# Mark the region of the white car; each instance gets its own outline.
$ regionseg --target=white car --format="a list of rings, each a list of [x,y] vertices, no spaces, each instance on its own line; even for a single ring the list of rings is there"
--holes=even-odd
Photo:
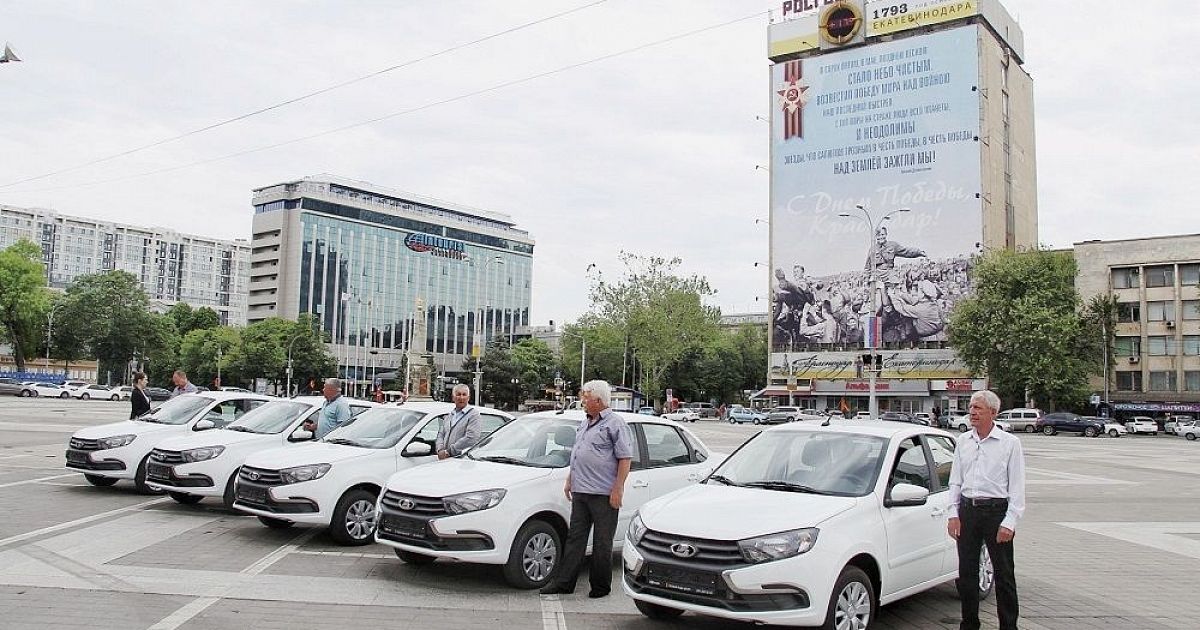
[[[1152,435],[1156,435],[1158,431],[1158,424],[1153,418],[1142,416],[1136,416],[1126,422],[1126,428],[1128,432],[1136,434],[1145,433]]]
[[[969,414],[957,417],[951,418],[951,428],[962,432],[966,432],[972,430],[971,420]],[[1006,432],[1011,432],[1015,429],[1009,421],[1000,419],[999,416],[993,421],[997,427]]]
[[[505,581],[517,588],[538,588],[553,577],[563,552],[571,508],[563,491],[577,428],[587,418],[581,410],[562,413],[538,413],[524,416],[484,441],[464,457],[392,475],[380,500],[380,527],[375,540],[395,548],[398,556],[407,563],[424,564],[442,558],[474,563],[502,565]],[[625,487],[614,546],[620,548],[630,516],[646,501],[702,480],[724,456],[711,452],[695,435],[677,423],[629,413],[619,413],[629,427],[636,451]]]
[[[1183,426],[1179,429],[1178,434],[1190,441],[1193,441],[1200,437],[1200,424],[1193,424],[1189,426]]]
[[[322,396],[306,396],[285,400],[274,400],[257,407],[220,430],[201,432],[163,440],[151,453],[147,468],[147,484],[154,489],[168,492],[173,499],[184,504],[193,504],[206,497],[221,498],[227,508],[233,506],[237,471],[251,454],[268,449],[309,442],[313,436],[299,427],[305,420],[314,419],[325,400]],[[349,405],[354,416],[377,404],[365,401],[351,401]]]
[[[373,539],[376,523],[376,504],[382,487],[395,472],[438,461],[433,450],[438,431],[454,407],[449,403],[411,401],[401,406],[384,406],[367,410],[315,442],[257,452],[247,457],[235,485],[235,509],[257,516],[264,525],[274,528],[285,528],[297,523],[328,527],[333,540],[346,545],[369,544]],[[511,415],[491,409],[480,408],[483,435],[488,434],[513,419]]]
[[[701,416],[699,412],[691,408],[680,408],[679,410],[661,415],[662,418],[676,422],[689,422],[693,423],[699,420]]]
[[[1195,423],[1195,420],[1186,416],[1172,416],[1164,423],[1164,432],[1173,435],[1181,435],[1180,430],[1185,426],[1189,426]]]
[[[859,411],[855,414],[854,418],[858,420],[870,420],[871,416],[869,411]]]
[[[1001,420],[1007,422],[1012,426],[1012,430],[1032,433],[1037,431],[1037,421],[1043,414],[1042,410],[1031,408],[1016,408],[1003,411],[997,416],[997,420]]]
[[[75,398],[83,400],[92,399],[107,399],[115,401],[120,400],[120,392],[116,391],[105,385],[89,384],[73,389],[69,390],[70,395]]]
[[[1104,432],[1111,437],[1116,438],[1127,434],[1127,428],[1122,424],[1109,419],[1104,419]]]
[[[69,390],[58,385],[50,383],[32,382],[24,382],[19,396],[29,397],[34,396],[60,398],[68,398],[70,394]]]
[[[761,432],[723,462],[703,483],[646,503],[631,522],[623,552],[623,588],[643,614],[655,618],[674,618],[685,611],[755,623],[866,629],[874,622],[878,607],[956,579],[958,562],[955,541],[946,534],[950,496],[948,485],[955,440],[948,432],[925,426],[894,422],[836,421],[826,428],[812,423],[793,423]],[[990,559],[982,552],[979,589],[984,596],[993,588]]]
[[[195,394],[186,394],[167,401],[156,409],[135,419],[80,429],[71,436],[66,454],[66,468],[83,473],[90,483],[97,486],[110,486],[123,479],[133,480],[138,490],[145,493],[155,491],[146,482],[147,466],[150,453],[160,442],[170,438],[227,425],[245,413],[269,400],[265,395],[217,392],[203,392]]]

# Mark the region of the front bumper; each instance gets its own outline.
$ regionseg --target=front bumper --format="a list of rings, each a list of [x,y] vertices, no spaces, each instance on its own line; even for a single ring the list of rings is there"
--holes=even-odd
[[[68,448],[65,454],[66,461],[65,468],[72,471],[117,479],[134,479],[136,472],[136,465],[130,466],[126,458],[122,456],[122,451],[126,451],[127,447],[112,449],[90,450],[83,450]]]
[[[147,463],[147,484],[152,488],[172,492],[177,492],[206,497],[221,497],[224,493],[224,488],[216,483],[213,476],[203,471],[197,463],[188,463],[172,465],[153,461],[153,457]]]
[[[321,510],[321,502],[313,498],[317,493],[308,491],[317,489],[320,480],[294,484],[278,485],[272,486],[248,482],[240,476],[235,483],[235,497],[234,508],[250,514],[305,524],[328,525],[331,519],[331,515]]]
[[[385,507],[381,503],[377,505],[380,518],[375,537],[377,542],[398,549],[431,556],[481,564],[506,564],[514,532],[510,531],[507,524],[497,527],[501,521],[507,522],[494,508],[458,515],[423,516],[404,513]]]

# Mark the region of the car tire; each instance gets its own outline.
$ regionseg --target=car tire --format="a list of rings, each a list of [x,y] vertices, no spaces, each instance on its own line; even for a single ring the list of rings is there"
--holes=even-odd
[[[112,401],[118,401],[120,400],[120,396],[118,395],[114,395],[109,399]]]
[[[378,497],[363,489],[356,489],[345,493],[335,506],[330,525],[330,532],[333,539],[340,544],[351,546],[365,545],[374,542],[374,534],[378,516],[375,509],[376,501]]]
[[[1028,433],[1035,433],[1037,430],[1035,425],[1031,424],[1027,424],[1025,427],[1025,431]]]
[[[59,398],[64,399],[69,398],[69,393],[65,392],[64,392],[59,395]]]
[[[236,481],[238,477],[240,469],[236,469],[228,480],[223,491],[222,500],[224,507],[230,510],[234,509],[233,505],[236,500]]]
[[[980,558],[978,593],[978,601],[982,601],[991,595],[995,586],[995,572],[986,545],[981,547]],[[954,582],[956,593],[960,582],[956,579]]]
[[[847,627],[868,628],[875,619],[876,607],[876,598],[873,585],[866,573],[856,566],[847,566],[839,576],[832,591],[825,622],[821,627],[825,630],[834,630]],[[858,623],[850,624],[842,622],[848,616],[858,617]]]
[[[84,393],[80,395],[80,399],[82,400],[86,400],[90,399],[90,395],[86,393]]]
[[[964,433],[968,431],[971,427],[967,424],[958,424],[958,429],[960,433]]]
[[[634,599],[636,609],[649,619],[658,620],[667,620],[679,617],[683,614],[683,610]]]
[[[21,390],[19,394],[20,397],[31,397],[33,393],[29,390]]]
[[[503,568],[503,574],[506,581],[515,588],[526,590],[539,588],[547,584],[557,575],[563,550],[561,536],[555,528],[543,520],[530,520],[521,527],[513,541],[508,560]]]
[[[436,557],[424,554],[399,549],[395,549],[395,553],[398,558],[405,563],[416,566],[425,566],[433,563],[436,559]]]
[[[1193,441],[1197,439],[1196,434],[1192,433],[1186,433],[1184,436],[1186,440]]]
[[[1045,435],[1052,436],[1056,434],[1057,430],[1052,426],[1046,425],[1048,426],[1043,427],[1043,432]]]
[[[85,479],[92,485],[98,487],[109,487],[113,485],[117,482],[118,479],[89,474],[85,474]]]
[[[181,504],[186,505],[193,505],[202,500],[203,496],[189,494],[181,492],[176,492],[172,491],[168,493],[172,499]]]
[[[258,520],[264,525],[272,529],[286,529],[291,527],[295,524],[293,522],[275,518],[263,516],[257,516]]]
[[[136,471],[134,481],[136,489],[140,494],[153,495],[163,494],[163,491],[152,488],[146,483],[146,470],[149,454],[141,460]]]
[[[1119,437],[1120,435],[1119,431],[1115,429],[1112,429],[1108,432],[1110,437],[1115,438]]]
[[[1096,437],[1099,435],[1099,431],[1094,427],[1086,427],[1083,434],[1086,437]]]

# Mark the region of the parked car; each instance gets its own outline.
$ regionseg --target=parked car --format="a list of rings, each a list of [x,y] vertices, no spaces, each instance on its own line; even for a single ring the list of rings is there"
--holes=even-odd
[[[221,498],[226,507],[233,508],[237,472],[249,455],[264,450],[308,442],[313,436],[300,428],[304,420],[315,419],[325,399],[321,396],[303,396],[285,400],[273,400],[260,405],[226,426],[224,430],[204,431],[164,440],[151,452],[147,468],[147,485],[154,489],[168,492],[173,499],[184,504],[193,504],[207,497]],[[371,401],[349,401],[352,416],[377,405]]]
[[[643,406],[638,408],[637,413],[640,415],[644,415],[655,416],[659,415],[658,411],[652,406]]]
[[[887,411],[880,414],[880,419],[885,421],[902,422],[913,424],[921,424],[913,415],[903,412]]]
[[[121,400],[129,400],[132,395],[133,387],[131,386],[122,386],[113,389],[118,395]]]
[[[1156,435],[1159,429],[1157,422],[1152,418],[1144,416],[1135,416],[1126,422],[1126,428],[1129,433],[1139,434],[1140,433],[1147,433],[1151,435]]]
[[[717,415],[717,408],[712,403],[704,402],[689,402],[682,405],[686,408],[691,409],[697,412],[701,418],[715,418]]]
[[[533,414],[522,417],[494,434],[462,458],[395,474],[388,481],[379,503],[380,525],[375,541],[393,547],[402,561],[424,565],[438,558],[502,566],[505,580],[516,588],[538,588],[555,576],[562,555],[572,506],[562,493],[577,429],[586,416],[580,411],[562,414]],[[635,450],[618,519],[614,548],[620,548],[632,514],[647,501],[701,481],[724,456],[712,453],[694,434],[676,423],[630,414],[620,414],[628,425]]]
[[[738,424],[748,422],[755,424],[762,424],[774,421],[769,414],[764,413],[750,409],[740,405],[735,405],[728,408],[727,413],[727,418],[729,422]]]
[[[1037,429],[1046,435],[1054,435],[1060,432],[1066,432],[1079,433],[1087,437],[1095,437],[1105,432],[1105,423],[1103,419],[1083,416],[1068,412],[1056,412],[1043,415],[1037,422]]]
[[[115,401],[120,400],[120,393],[112,390],[109,386],[94,384],[90,384],[69,391],[70,395],[75,398],[85,400],[93,398],[98,399],[107,399]]]
[[[251,390],[239,387],[233,386],[224,386],[220,387],[220,391],[229,391],[247,393],[251,393]]]
[[[774,424],[777,423],[792,422],[800,420],[801,408],[793,406],[777,406],[767,411],[767,421]]]
[[[1032,433],[1037,431],[1037,419],[1044,415],[1041,410],[1028,408],[1016,408],[1003,411],[997,416],[997,419],[1008,423],[1013,431],[1022,431]]]
[[[1165,422],[1163,428],[1164,432],[1174,435],[1180,435],[1179,429],[1184,425],[1190,425],[1195,423],[1195,420],[1187,416],[1172,416]]]
[[[796,421],[815,421],[822,422],[832,417],[843,417],[841,413],[836,411],[832,413],[822,410],[807,408],[801,408]]]
[[[1090,416],[1087,418],[1102,422],[1104,427],[1102,432],[1113,438],[1124,436],[1128,431],[1124,425],[1109,418]]]
[[[151,401],[165,401],[171,399],[171,391],[158,387],[152,387],[148,386],[145,390]]]
[[[925,426],[934,426],[935,422],[932,413],[928,412],[916,412],[911,415],[922,422],[919,422]]]
[[[678,422],[696,422],[701,416],[696,410],[684,407],[679,409],[676,411],[662,414],[662,418]]]
[[[22,389],[20,395],[24,397],[37,396],[59,398],[67,398],[71,395],[68,390],[59,385],[51,383],[33,382],[27,382],[22,384]]]
[[[68,380],[63,383],[64,387],[68,389],[73,390],[85,387],[91,384],[90,382],[81,380]]]
[[[7,378],[0,378],[0,395],[21,395],[24,388],[22,383],[13,379]]]
[[[949,481],[955,443],[952,435],[934,428],[904,423],[846,421],[824,427],[816,423],[793,423],[761,431],[725,460],[701,483],[646,503],[632,519],[622,553],[623,587],[643,615],[660,620],[688,612],[752,623],[849,628],[872,628],[878,607],[956,579],[958,563],[955,541],[946,535],[950,497]],[[979,593],[985,597],[992,589],[992,572],[986,550],[980,554]]]
[[[180,395],[149,413],[130,420],[80,429],[71,436],[66,453],[66,468],[83,473],[90,483],[97,486],[110,486],[123,479],[132,480],[139,491],[144,493],[155,492],[147,483],[147,466],[151,451],[161,442],[169,438],[224,426],[270,399],[261,395],[221,392]]]
[[[1200,437],[1200,423],[1196,423],[1189,426],[1182,426],[1178,434],[1190,441],[1195,441],[1199,435]]]
[[[393,473],[438,461],[434,452],[436,436],[454,408],[450,403],[410,401],[401,406],[382,406],[365,411],[317,441],[253,453],[246,458],[235,486],[235,509],[258,517],[261,523],[272,528],[286,528],[298,523],[327,527],[335,542],[346,545],[365,545],[373,541],[377,519],[376,505],[381,489]],[[482,431],[485,436],[513,419],[511,415],[496,410],[479,408],[482,419]]]
[[[855,414],[854,419],[863,420],[871,420],[871,415],[869,411],[859,411]]]

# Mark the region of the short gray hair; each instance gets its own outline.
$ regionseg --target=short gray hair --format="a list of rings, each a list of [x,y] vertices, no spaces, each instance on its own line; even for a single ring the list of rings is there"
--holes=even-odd
[[[340,392],[342,389],[342,384],[340,379],[336,378],[328,378],[324,380],[324,386],[332,387]]]
[[[610,384],[604,380],[592,380],[584,384],[580,389],[581,392],[588,392],[601,401],[606,407],[610,405],[612,392]]]
[[[466,391],[469,395],[471,392],[471,388],[467,384],[459,383],[454,386],[451,393],[456,393],[460,391]]]
[[[998,414],[1001,406],[1001,402],[998,396],[993,392],[989,390],[982,390],[974,393],[971,397],[970,402],[973,403],[977,401],[981,402]]]

